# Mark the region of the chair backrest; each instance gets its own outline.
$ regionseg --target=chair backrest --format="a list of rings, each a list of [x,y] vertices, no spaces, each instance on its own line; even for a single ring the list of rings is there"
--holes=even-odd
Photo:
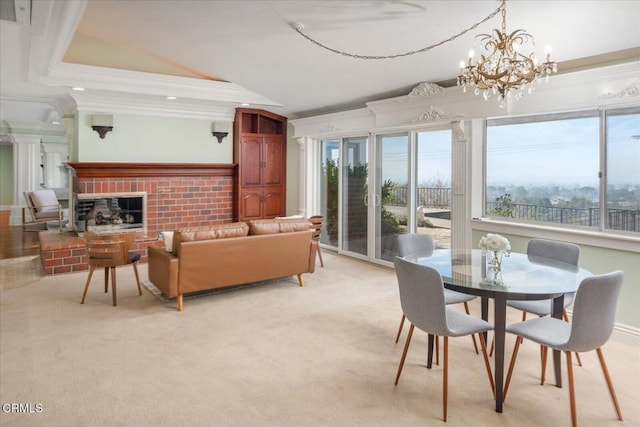
[[[585,279],[581,282],[575,296],[570,337],[565,347],[570,350],[579,352],[597,349],[607,342],[611,335],[615,322],[616,308],[624,277],[624,273],[618,270],[611,273],[593,276]]]
[[[323,216],[320,216],[317,215],[309,217],[309,221],[311,225],[310,229],[312,230],[312,238],[317,241],[320,237],[323,223]]]
[[[87,260],[90,265],[96,267],[114,267],[127,264],[128,258],[124,249],[125,242],[121,240],[86,240]]]
[[[91,265],[103,267],[117,266],[129,264],[131,260],[129,253],[131,247],[135,241],[135,235],[131,233],[105,234],[98,234],[86,232],[82,234],[86,245],[88,262]]]
[[[409,255],[414,255],[419,254],[427,256],[432,256],[435,245],[433,237],[431,234],[419,234],[414,233],[410,234],[403,234],[397,235],[397,246],[399,257],[405,257]]]
[[[528,242],[527,251],[527,255],[534,258],[536,261],[544,263],[545,260],[549,260],[549,263],[559,262],[577,267],[580,251],[580,249],[578,245],[571,243],[540,239],[533,239]]]
[[[432,268],[409,262],[399,257],[394,257],[394,264],[398,281],[401,305],[403,312],[412,324],[426,332],[436,335],[445,336],[449,334],[447,324],[443,281],[438,271]]]

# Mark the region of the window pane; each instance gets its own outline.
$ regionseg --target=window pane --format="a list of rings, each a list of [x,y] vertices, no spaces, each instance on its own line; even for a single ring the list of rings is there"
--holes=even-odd
[[[321,214],[324,218],[323,227],[321,233],[320,242],[336,247],[338,246],[338,200],[339,190],[338,174],[339,156],[339,140],[327,140],[322,142],[321,147],[321,177],[320,182],[321,186],[320,195]]]
[[[407,134],[401,135],[386,135],[378,137],[378,154],[376,159],[377,169],[377,193],[380,203],[376,203],[376,258],[392,261],[396,253],[394,252],[396,239],[396,235],[406,233],[406,226],[409,216],[407,194],[409,155],[409,139]]]
[[[451,222],[451,130],[423,132],[417,133],[417,166],[416,171],[417,175],[416,202],[418,217],[416,218],[417,232],[422,233],[429,233],[433,235],[436,247],[450,248]]]
[[[610,230],[621,231],[640,232],[640,111],[618,114],[612,113],[607,115],[607,179],[605,227]]]
[[[368,205],[368,137],[354,137],[343,139],[343,156],[342,165],[343,169],[342,182],[342,236],[341,249],[364,255],[368,255]]]
[[[547,116],[536,122],[530,117],[521,121],[511,120],[489,121],[487,128],[486,177],[486,200],[485,213],[490,216],[513,218],[520,221],[537,221],[599,228],[599,117],[595,111],[591,117],[572,117],[568,115]]]

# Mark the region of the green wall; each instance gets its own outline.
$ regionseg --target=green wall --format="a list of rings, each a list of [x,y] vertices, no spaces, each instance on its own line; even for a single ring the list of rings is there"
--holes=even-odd
[[[640,311],[637,306],[640,299],[640,254],[631,252],[585,245],[580,245],[580,251],[579,266],[595,274],[602,274],[622,269],[626,275],[618,304],[616,321],[627,326],[640,329]],[[504,233],[499,233],[511,241],[512,251],[525,253],[529,237],[518,236]],[[477,243],[486,232],[474,229],[473,234],[474,247],[477,247]]]
[[[78,155],[73,161],[90,162],[157,162],[180,163],[232,163],[232,143],[233,139],[231,123],[223,123],[229,127],[229,134],[221,144],[211,135],[213,120],[207,120],[123,114],[113,114],[113,131],[107,133],[104,139],[100,139],[98,133],[91,129],[92,113],[80,113],[78,117],[77,142],[73,155]]]
[[[0,206],[9,206],[13,205],[14,190],[13,189],[14,184],[13,173],[13,145],[0,145]]]

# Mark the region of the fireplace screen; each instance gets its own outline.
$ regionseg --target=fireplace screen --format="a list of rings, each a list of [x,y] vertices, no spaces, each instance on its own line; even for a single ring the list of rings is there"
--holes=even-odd
[[[98,233],[127,232],[146,231],[146,192],[135,192],[131,193],[81,193],[76,195],[74,218],[77,233],[87,231]]]

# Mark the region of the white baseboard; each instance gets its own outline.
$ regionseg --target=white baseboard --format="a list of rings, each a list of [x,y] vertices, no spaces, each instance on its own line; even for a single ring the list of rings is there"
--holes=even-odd
[[[612,339],[616,341],[631,345],[636,347],[640,347],[640,329],[621,324],[616,324],[612,335]]]

